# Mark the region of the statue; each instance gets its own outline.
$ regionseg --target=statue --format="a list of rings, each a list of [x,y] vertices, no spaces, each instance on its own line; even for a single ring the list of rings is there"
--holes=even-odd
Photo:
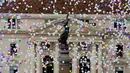
[[[67,14],[66,21],[61,22],[64,23],[64,30],[59,39],[58,40],[60,44],[59,47],[61,50],[60,54],[61,53],[63,53],[66,54],[64,53],[68,54],[69,53],[68,50],[68,46],[67,41],[69,33],[69,29],[68,24],[69,19],[68,18],[69,14]]]
[[[59,46],[59,50],[60,48],[59,53],[60,53],[58,58],[59,64],[61,67],[71,67],[69,65],[71,64],[72,60],[69,55],[69,47],[67,43],[68,35],[69,35],[69,31],[68,20],[69,22],[68,16],[70,15],[67,14],[66,20],[61,23],[64,23],[63,28],[64,26],[64,30],[62,34],[61,33],[59,40],[58,38]],[[68,68],[66,71],[60,70],[59,73],[69,73],[70,70]]]

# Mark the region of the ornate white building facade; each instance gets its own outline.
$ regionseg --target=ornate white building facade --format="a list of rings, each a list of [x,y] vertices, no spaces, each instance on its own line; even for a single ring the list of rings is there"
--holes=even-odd
[[[121,29],[125,26],[126,26],[126,30],[117,30],[120,29],[117,24],[117,29],[115,29],[114,23],[114,19],[118,19],[119,17],[118,16],[104,15],[70,15],[69,18],[70,19],[69,24],[70,28],[70,32],[68,40],[69,48],[69,54],[71,61],[70,60],[70,65],[65,65],[66,61],[63,61],[61,64],[58,59],[60,55],[59,52],[58,37],[59,39],[61,32],[62,34],[62,25],[64,24],[60,23],[65,20],[66,15],[62,14],[61,15],[51,14],[47,14],[43,15],[39,14],[1,14],[0,24],[0,73],[117,73],[129,73],[130,71],[129,58],[130,60],[129,33],[129,27],[130,21],[125,21],[122,17],[121,20],[121,24],[125,23],[125,25],[121,25]]]

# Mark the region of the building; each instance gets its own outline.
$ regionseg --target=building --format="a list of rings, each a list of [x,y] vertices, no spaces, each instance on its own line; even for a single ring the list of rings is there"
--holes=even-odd
[[[1,4],[2,2],[0,17],[0,55],[0,73],[129,73],[130,63],[130,48],[129,44],[130,34],[129,30],[130,26],[129,13],[129,2],[123,1],[121,3],[121,7],[124,7],[124,12],[121,12],[121,9],[117,6],[120,2],[116,1],[109,4],[109,1],[101,2],[96,1],[98,0],[90,1],[73,1],[69,2],[69,0],[59,1],[54,0],[54,1],[40,0],[26,1],[27,0],[19,1],[18,0],[10,2],[2,0]],[[69,53],[66,55],[62,55],[61,52],[62,52],[59,45],[58,39],[63,32],[63,27],[64,23],[62,22],[66,20],[66,13],[70,12],[68,25],[70,30],[69,31],[69,36],[67,41],[69,49]],[[89,4],[91,1],[93,5],[89,7],[88,12],[84,12],[85,4]],[[113,8],[109,7],[105,9],[104,5],[105,3],[109,6],[110,5],[115,6],[114,11]],[[93,7],[93,6],[97,5],[101,3],[101,8],[98,9]],[[44,5],[44,3],[48,5],[53,5],[45,9]],[[71,4],[65,7],[62,2],[67,2],[64,4]],[[57,12],[56,8],[57,9],[62,11]],[[65,53],[67,50],[62,51]],[[74,7],[73,4],[77,4]],[[71,7],[72,11],[69,9]],[[126,6],[124,4],[125,2]]]

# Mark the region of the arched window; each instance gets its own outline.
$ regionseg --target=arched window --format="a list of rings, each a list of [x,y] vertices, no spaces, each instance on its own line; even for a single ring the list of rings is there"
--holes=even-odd
[[[50,56],[46,56],[44,57],[42,63],[43,61],[43,73],[53,73],[53,58],[50,57]]]
[[[81,56],[83,57],[80,57],[79,62],[80,70],[79,68],[79,73],[90,73],[90,58],[89,60],[86,56]]]

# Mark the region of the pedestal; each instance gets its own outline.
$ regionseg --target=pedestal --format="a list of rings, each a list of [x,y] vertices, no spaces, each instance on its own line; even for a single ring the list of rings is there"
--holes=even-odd
[[[59,46],[60,52],[59,50],[60,55],[59,53],[59,58],[58,59],[60,68],[59,73],[69,73],[70,72],[70,68],[71,58],[69,57],[69,53],[68,46],[69,45],[65,44],[60,43]]]

